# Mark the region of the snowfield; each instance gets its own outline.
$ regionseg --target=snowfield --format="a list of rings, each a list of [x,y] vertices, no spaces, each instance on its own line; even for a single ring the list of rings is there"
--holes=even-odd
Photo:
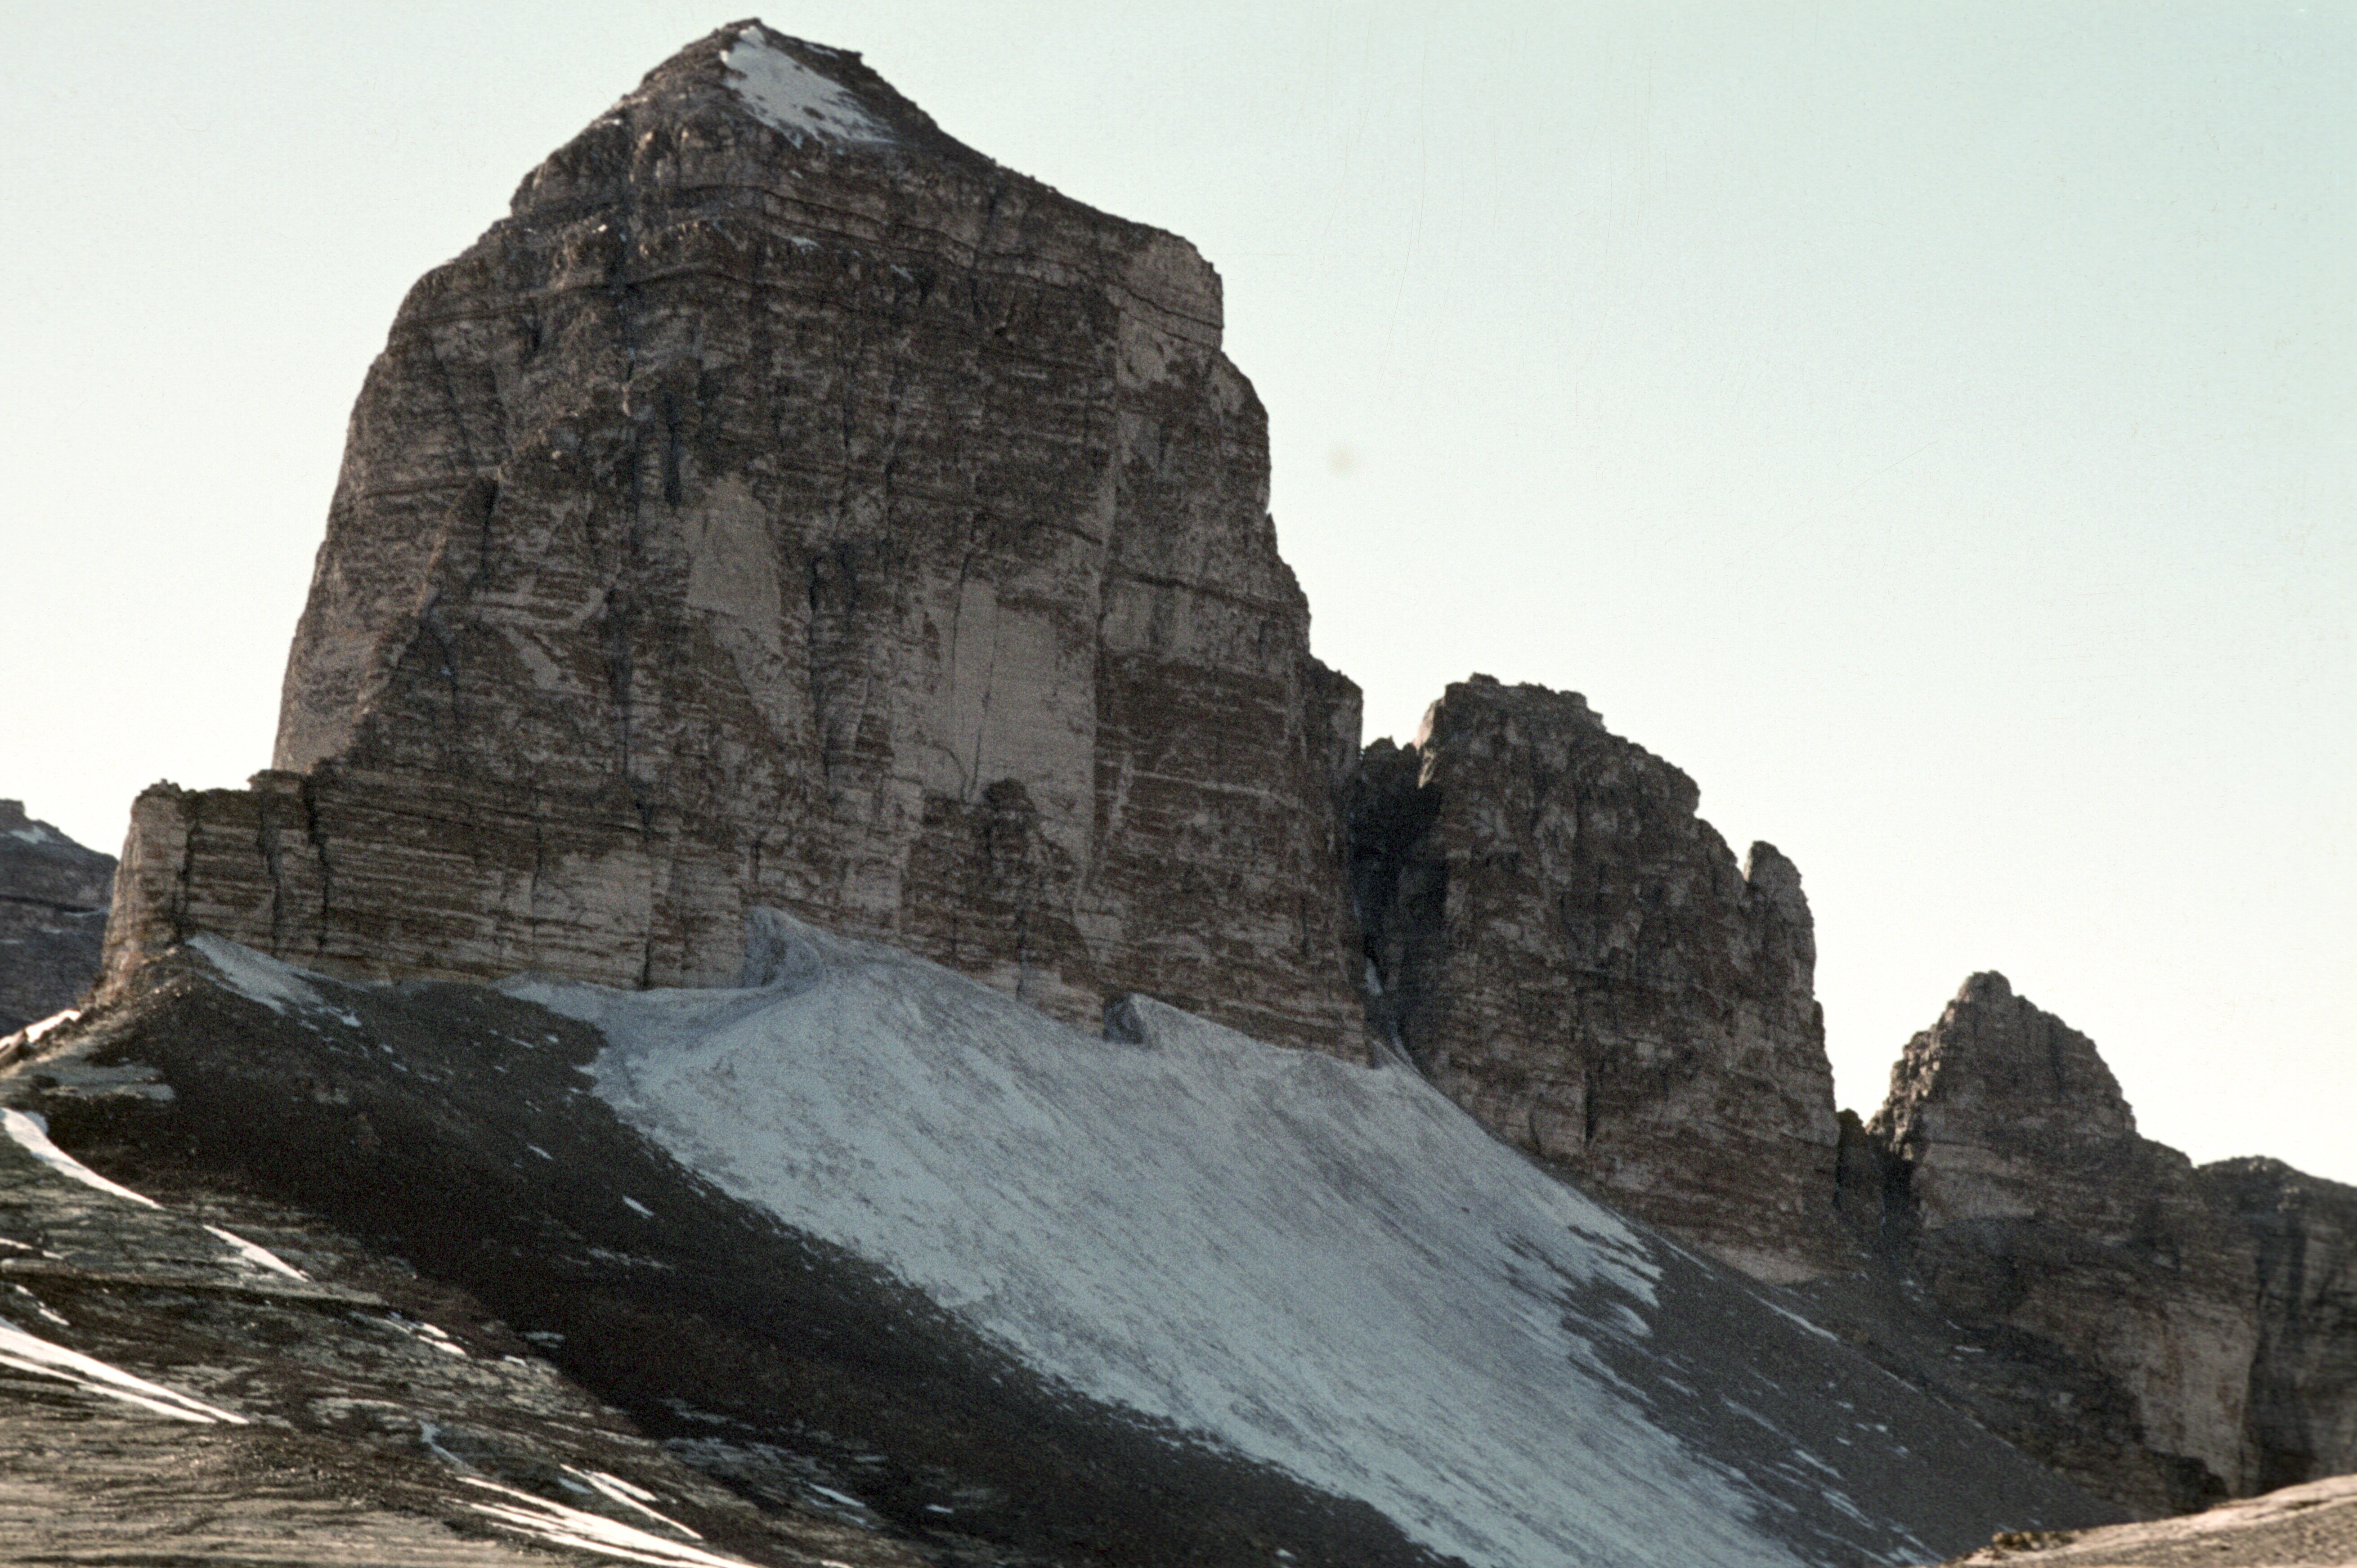
[[[732,1196],[890,1269],[1031,1365],[1087,1395],[1162,1419],[1332,1493],[1371,1503],[1416,1541],[1474,1564],[1738,1565],[1868,1561],[1853,1548],[1809,1551],[1792,1503],[1663,1422],[1661,1402],[1622,1375],[1648,1355],[1663,1247],[1493,1139],[1416,1074],[1275,1048],[1146,999],[1125,1004],[1129,1040],[1097,1039],[931,962],[761,912],[746,989],[624,993],[527,977],[501,988],[596,1026],[611,1044],[595,1065],[598,1096],[675,1157]],[[1787,1466],[1835,1515],[1867,1517],[1842,1488],[1839,1450],[1789,1455]],[[1877,1521],[1889,1561],[1933,1557],[1895,1524]],[[1766,1333],[1809,1340],[1762,1306]],[[1859,1416],[1857,1441],[1888,1444]]]
[[[831,142],[872,143],[892,140],[890,129],[868,112],[849,90],[812,70],[769,40],[759,26],[748,26],[721,57],[730,85],[755,115],[801,145],[807,136]]]

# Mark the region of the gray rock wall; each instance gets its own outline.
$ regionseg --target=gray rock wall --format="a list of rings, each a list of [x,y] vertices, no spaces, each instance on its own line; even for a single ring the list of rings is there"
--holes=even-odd
[[[2325,1189],[2271,1162],[2197,1173],[2182,1154],[2138,1135],[2132,1112],[2093,1041],[1986,972],[1971,976],[1932,1028],[1911,1038],[1893,1072],[1890,1095],[1865,1132],[1886,1158],[1887,1235],[1899,1265],[1964,1338],[1969,1353],[1938,1375],[1959,1383],[1994,1427],[2090,1487],[2147,1513],[2185,1509],[2322,1474],[2309,1465],[2354,1462],[2349,1248],[2341,1208]]]
[[[97,977],[115,865],[113,857],[79,844],[48,823],[30,819],[19,800],[0,800],[0,1036],[70,1006]]]
[[[1365,936],[1377,1023],[1438,1085],[1501,1135],[1566,1170],[1608,1201],[1770,1281],[1814,1277],[1855,1262],[1834,1215],[1838,1132],[1819,1011],[1813,997],[1813,932],[1797,870],[1770,845],[1755,844],[1744,867],[1695,811],[1699,791],[1681,771],[1607,730],[1579,695],[1480,678],[1449,686],[1411,747],[1371,746],[1352,804],[1353,895]]]
[[[1334,800],[1357,738],[1357,692],[1308,656],[1307,607],[1268,518],[1265,417],[1248,382],[1222,354],[1219,279],[1184,241],[1089,209],[962,146],[852,57],[744,26],[689,47],[522,182],[509,219],[412,290],[362,392],[285,682],[274,771],[245,792],[151,791],[134,812],[128,898],[111,941],[114,971],[199,926],[337,972],[482,976],[530,966],[622,984],[732,982],[747,906],[773,903],[845,930],[887,937],[1072,1018],[1092,1018],[1110,992],[1145,990],[1275,1041],[1361,1052]]]
[[[2237,1219],[2256,1248],[2258,1346],[2251,1369],[2245,1412],[2244,1484],[2255,1491],[2357,1472],[2357,1188],[2305,1175],[2277,1160],[2244,1157],[2198,1167],[2195,1179],[2216,1208]]]

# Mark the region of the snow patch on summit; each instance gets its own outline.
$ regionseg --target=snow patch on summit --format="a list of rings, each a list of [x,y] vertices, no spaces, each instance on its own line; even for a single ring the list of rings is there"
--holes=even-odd
[[[848,90],[812,69],[768,40],[757,27],[741,32],[720,59],[730,78],[728,84],[759,120],[788,135],[800,147],[806,136],[832,142],[860,143],[889,142],[894,138],[888,126],[870,113]]]

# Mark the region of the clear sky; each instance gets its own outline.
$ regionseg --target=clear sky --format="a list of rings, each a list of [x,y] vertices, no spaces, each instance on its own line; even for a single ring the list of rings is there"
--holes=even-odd
[[[770,9],[772,26],[856,50],[969,145],[1087,201],[1189,237],[1225,277],[1229,349],[1270,408],[1278,536],[1312,600],[1316,650],[1366,688],[1369,736],[1407,736],[1444,683],[1475,671],[1584,692],[1614,729],[1683,767],[1735,851],[1768,838],[1801,865],[1818,919],[1820,993],[1842,1102],[1870,1112],[1898,1050],[1973,971],[1988,967],[2097,1040],[2148,1133],[2202,1159],[2260,1152],[2357,1183],[2357,5],[2341,4],[1410,5],[916,5],[871,0]],[[232,786],[268,760],[280,677],[359,382],[407,285],[494,220],[520,177],[677,47],[737,14],[674,3],[160,5],[0,3],[0,283],[11,351],[1,393],[0,794],[110,850],[142,785]]]

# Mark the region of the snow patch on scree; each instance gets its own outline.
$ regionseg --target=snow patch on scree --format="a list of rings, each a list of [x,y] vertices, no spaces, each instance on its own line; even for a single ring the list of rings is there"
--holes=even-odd
[[[597,1025],[611,1043],[595,1064],[598,1094],[688,1166],[735,1196],[889,1268],[1039,1369],[1100,1400],[1158,1416],[1332,1493],[1370,1502],[1417,1541],[1472,1563],[1787,1564],[1796,1558],[1760,1524],[1760,1498],[1653,1424],[1607,1369],[1594,1346],[1643,1335],[1656,1276],[1641,1242],[1620,1219],[1502,1146],[1419,1077],[1265,1046],[1157,1003],[1132,1000],[1120,1043],[1089,1036],[952,972],[881,946],[835,937],[762,911],[760,990],[625,993],[535,979],[501,987]]]
[[[93,1171],[55,1145],[48,1136],[46,1120],[38,1113],[8,1109],[0,1110],[0,1130],[40,1162],[78,1183],[145,1207],[161,1208],[155,1201]]]
[[[712,1552],[474,1477],[460,1476],[461,1483],[482,1489],[503,1500],[469,1504],[473,1511],[545,1543],[663,1568],[750,1568],[744,1559]]]
[[[318,997],[305,982],[300,972],[246,947],[203,932],[190,937],[188,945],[204,957],[232,989],[284,1015],[319,1004]]]
[[[832,142],[871,143],[892,141],[890,128],[872,115],[847,89],[813,70],[767,40],[756,27],[741,33],[721,58],[732,88],[759,119],[791,137],[799,147],[806,136]]]
[[[210,962],[231,989],[283,1015],[293,1015],[308,1009],[328,1012],[348,1026],[358,1027],[360,1019],[349,1012],[330,1005],[307,981],[305,972],[251,949],[205,932],[189,937],[188,945]]]
[[[27,1025],[0,1040],[0,1062],[5,1062],[17,1051],[35,1044],[53,1031],[79,1019],[82,1015],[79,1008],[69,1008]]]
[[[232,1248],[242,1260],[256,1266],[301,1281],[307,1281],[308,1277],[304,1272],[286,1262],[266,1249],[222,1228],[206,1224],[203,1229]]]
[[[248,1424],[246,1417],[135,1376],[110,1364],[0,1323],[0,1365],[62,1380],[83,1391],[124,1402],[169,1418],[193,1423]]]

